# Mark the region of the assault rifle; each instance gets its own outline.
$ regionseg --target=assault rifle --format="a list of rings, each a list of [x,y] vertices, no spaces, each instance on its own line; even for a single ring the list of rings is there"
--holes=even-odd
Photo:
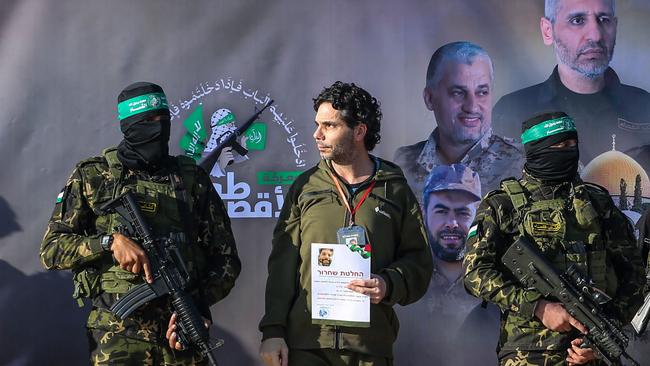
[[[640,335],[646,330],[650,316],[650,293],[648,293],[645,298],[643,305],[639,309],[632,320],[631,323],[637,334]]]
[[[263,111],[274,103],[274,99],[271,99],[258,111],[250,117],[250,118],[234,131],[227,132],[218,138],[222,142],[217,146],[197,164],[209,174],[218,159],[222,151],[225,147],[232,146],[234,150],[242,156],[246,155],[248,151],[236,142],[236,138],[245,133],[252,124],[259,116]]]
[[[170,295],[173,308],[177,315],[178,341],[186,348],[194,346],[207,358],[212,366],[218,365],[211,351],[223,345],[223,340],[218,339],[214,341],[210,340],[208,329],[204,325],[203,320],[191,296],[185,291],[190,277],[176,242],[170,238],[155,238],[141,213],[140,208],[132,193],[129,191],[105,204],[99,209],[108,213],[114,212],[120,215],[118,219],[129,236],[139,240],[149,260],[153,275],[153,282],[150,284],[146,282],[136,286],[128,292],[110,307],[110,311],[122,319],[128,316],[142,305],[161,296]]]
[[[647,293],[643,305],[639,309],[632,320],[631,323],[637,334],[640,335],[645,332],[650,318],[650,293]],[[650,246],[650,238],[645,238],[643,241],[644,248],[643,253],[644,258],[649,256],[647,251]],[[646,288],[650,288],[650,265],[646,262],[646,280],[648,284]]]
[[[590,347],[596,351],[607,365],[615,365],[617,361],[622,356],[629,360],[636,366],[641,366],[624,351],[630,341],[616,324],[614,320],[603,313],[602,305],[611,299],[606,294],[592,286],[591,280],[584,276],[575,265],[571,265],[564,273],[559,273],[530,241],[521,236],[506,252],[502,258],[503,263],[525,287],[537,289],[545,298],[556,299],[563,304],[568,313],[580,322],[588,329],[588,334],[584,335],[583,347]]]

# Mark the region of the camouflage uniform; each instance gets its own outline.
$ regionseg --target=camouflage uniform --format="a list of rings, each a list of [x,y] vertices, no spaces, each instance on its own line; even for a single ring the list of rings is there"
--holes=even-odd
[[[438,365],[453,365],[458,355],[459,350],[464,350],[466,345],[462,342],[457,342],[458,332],[466,317],[472,309],[482,302],[465,291],[461,277],[454,281],[450,281],[434,266],[432,277],[428,290],[422,299],[412,305],[396,309],[400,322],[400,333],[395,345],[395,364],[400,366],[407,365],[420,365],[425,362]],[[435,328],[437,334],[430,334]]]
[[[181,251],[191,277],[190,292],[203,316],[210,319],[209,307],[226,296],[233,286],[241,267],[226,211],[207,174],[195,165],[193,160],[182,156],[172,158],[162,172],[155,175],[123,168],[116,156],[115,150],[107,149],[103,156],[91,158],[79,163],[68,180],[56,204],[41,246],[40,255],[42,263],[47,269],[71,269],[75,274],[75,298],[90,297],[93,305],[87,323],[93,365],[140,364],[147,365],[162,364],[187,365],[205,362],[198,353],[192,351],[174,352],[169,348],[165,335],[171,314],[168,297],[158,298],[146,304],[122,321],[107,310],[120,296],[143,281],[142,277],[121,269],[114,260],[110,252],[102,250],[99,237],[115,232],[117,226],[116,215],[104,215],[99,209],[102,204],[128,190],[134,192],[147,222],[156,236],[174,236],[181,244]],[[181,178],[184,189],[171,183],[175,176]],[[183,205],[190,218],[183,219]],[[185,191],[187,200],[179,199]]]
[[[463,342],[457,342],[458,333],[467,316],[481,301],[470,295],[465,291],[460,273],[465,247],[459,247],[457,252],[445,252],[441,244],[439,235],[441,230],[456,231],[464,240],[475,213],[466,217],[456,211],[461,207],[468,210],[481,200],[480,179],[477,174],[461,164],[435,166],[430,174],[424,187],[423,199],[424,203],[423,209],[430,246],[434,254],[434,266],[430,284],[424,297],[414,304],[397,310],[400,320],[400,332],[395,349],[395,363],[400,366],[409,365],[420,365],[424,363],[439,365],[459,365],[461,356],[466,350],[468,338],[472,337],[475,332],[469,335],[463,335]],[[437,213],[441,218],[435,218],[440,197],[450,198],[447,194],[451,192],[458,194],[463,200],[471,196],[471,200],[463,201],[463,205],[448,207],[448,213]],[[441,329],[436,335],[430,334],[432,329]],[[448,276],[443,269],[447,267],[450,263]]]
[[[470,168],[479,175],[481,182],[481,192],[488,192],[497,188],[500,181],[506,178],[520,176],[524,162],[521,145],[512,139],[498,136],[488,131],[468,152],[459,162]],[[436,128],[426,141],[422,141],[416,144],[401,147],[396,150],[394,160],[402,169],[411,188],[422,206],[423,188],[427,177],[433,168],[447,163],[440,160],[437,152],[438,148],[439,130]]]
[[[463,283],[462,276],[454,281],[449,281],[435,266],[427,295],[420,301],[426,303],[429,311],[433,314],[439,314],[437,316],[452,317],[457,320],[451,323],[460,325],[469,312],[476,306],[480,304],[480,300],[468,295],[464,288]]]
[[[646,267],[647,278],[650,280],[650,208],[645,210],[641,217],[638,220],[636,225],[638,232],[638,244],[642,251],[643,260]],[[650,291],[650,283],[646,283],[646,292]]]
[[[556,185],[545,185],[525,173],[523,178],[518,181],[529,201],[533,203],[542,201],[562,207],[548,216],[549,210],[536,213],[531,209],[524,215],[514,208],[518,206],[504,190],[490,192],[480,204],[473,226],[478,230],[476,235],[471,234],[467,242],[467,253],[463,264],[466,271],[464,283],[471,294],[497,304],[502,311],[502,322],[499,355],[501,365],[564,365],[566,354],[572,340],[581,336],[575,329],[568,333],[560,333],[549,330],[534,316],[534,309],[541,295],[537,290],[524,288],[501,263],[500,258],[520,234],[521,221],[526,221],[528,217],[546,224],[547,231],[541,229],[532,235],[527,225],[526,234],[533,239],[545,256],[561,271],[573,263],[586,270],[597,286],[613,298],[605,310],[623,323],[628,323],[642,300],[641,293],[644,282],[644,276],[640,253],[636,245],[632,227],[624,216],[614,205],[608,193],[602,188],[577,180]],[[592,219],[586,221],[583,208],[590,203],[594,209]],[[583,250],[574,250],[579,244]]]

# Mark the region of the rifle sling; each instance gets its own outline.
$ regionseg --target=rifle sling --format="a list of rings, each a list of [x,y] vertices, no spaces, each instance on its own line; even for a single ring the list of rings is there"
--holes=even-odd
[[[169,177],[175,191],[179,214],[180,214],[184,230],[187,233],[186,240],[194,240],[196,231],[194,220],[190,220],[190,212],[187,191],[181,174],[172,173]],[[179,162],[179,170],[183,169]]]
[[[195,221],[191,219],[189,206],[188,195],[184,180],[182,178],[183,167],[179,158],[178,171],[179,169],[179,174],[171,174],[170,177],[176,193],[178,209],[183,223],[184,231],[189,235],[186,235],[186,241],[185,245],[188,245],[187,241],[192,241],[196,240],[197,236]],[[197,303],[197,304],[202,315],[212,321],[212,318],[208,306],[201,301]],[[204,299],[204,292],[202,286],[197,286],[200,299]],[[192,280],[188,284],[187,290],[191,289],[193,286]]]

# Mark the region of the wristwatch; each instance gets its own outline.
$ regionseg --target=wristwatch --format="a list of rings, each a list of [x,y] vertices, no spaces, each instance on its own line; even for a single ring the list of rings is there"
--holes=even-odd
[[[113,242],[113,235],[105,235],[100,238],[100,244],[103,250],[106,251],[111,251],[111,247]]]

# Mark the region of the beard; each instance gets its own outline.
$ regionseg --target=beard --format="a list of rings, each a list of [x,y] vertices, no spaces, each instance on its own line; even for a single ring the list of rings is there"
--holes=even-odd
[[[554,45],[556,54],[560,62],[566,65],[583,76],[590,79],[595,79],[603,75],[607,69],[612,58],[615,44],[615,42],[610,49],[607,47],[602,40],[598,42],[593,41],[589,41],[581,47],[573,55],[566,44],[562,42],[559,38],[554,38]],[[594,60],[587,59],[581,61],[580,56],[589,49],[600,49],[606,57]]]
[[[332,145],[325,145],[330,148],[330,152],[321,152],[320,154],[322,159],[330,160],[338,164],[346,164],[354,160],[353,153],[353,135],[351,131],[350,133],[343,136],[341,138],[339,141]]]
[[[480,125],[478,129],[474,128],[468,128],[462,125],[459,121],[458,115],[454,120],[452,136],[452,140],[456,143],[462,145],[467,145],[476,143],[477,141],[481,139],[487,130],[488,124],[484,122],[483,115],[474,115],[471,117],[476,117],[480,119]]]
[[[457,262],[463,260],[465,253],[465,244],[467,233],[459,229],[455,229],[451,230],[443,230],[438,233],[435,238],[430,232],[429,237],[432,249],[435,255],[440,259],[446,262]],[[456,235],[460,237],[460,244],[456,247],[446,247],[441,245],[440,242],[445,235]]]

